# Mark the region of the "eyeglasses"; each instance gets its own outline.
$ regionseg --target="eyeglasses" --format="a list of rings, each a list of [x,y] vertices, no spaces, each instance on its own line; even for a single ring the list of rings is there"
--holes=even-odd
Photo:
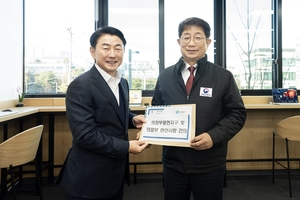
[[[180,38],[184,44],[186,44],[190,43],[190,42],[192,38],[189,36],[185,36]],[[206,40],[208,38],[202,38],[199,36],[195,36],[194,38],[193,36],[193,41],[197,44],[199,44],[202,40]]]

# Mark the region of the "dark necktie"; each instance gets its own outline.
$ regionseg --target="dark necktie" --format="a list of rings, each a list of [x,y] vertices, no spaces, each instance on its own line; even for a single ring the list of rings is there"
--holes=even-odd
[[[188,68],[190,72],[190,75],[186,83],[186,88],[187,96],[189,96],[193,83],[194,79],[194,73],[195,67],[191,66]]]

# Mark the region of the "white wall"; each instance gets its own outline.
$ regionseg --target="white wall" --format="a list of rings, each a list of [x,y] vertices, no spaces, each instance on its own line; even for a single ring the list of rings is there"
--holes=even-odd
[[[23,0],[0,0],[0,101],[17,99],[17,94],[16,89],[18,86],[22,86],[23,72],[23,8]]]

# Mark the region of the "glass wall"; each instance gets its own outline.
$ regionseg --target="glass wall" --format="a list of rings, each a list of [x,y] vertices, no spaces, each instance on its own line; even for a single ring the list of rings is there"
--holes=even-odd
[[[212,62],[218,62],[222,55],[214,56],[216,44],[226,44],[226,66],[233,74],[240,90],[245,91],[254,91],[254,95],[270,91],[273,85],[277,85],[285,87],[300,87],[300,40],[297,26],[293,22],[300,17],[296,8],[300,6],[299,0],[235,0],[213,1],[201,0],[197,1],[189,0],[182,1],[178,0],[77,0],[25,0],[25,35],[24,92],[28,94],[53,94],[60,93],[64,94],[70,81],[90,68],[94,62],[89,52],[89,37],[94,32],[96,16],[95,11],[99,13],[93,2],[100,1],[99,5],[104,6],[108,3],[108,7],[100,7],[105,12],[100,12],[102,19],[109,19],[102,23],[119,28],[125,35],[127,42],[123,63],[119,70],[128,81],[131,89],[140,89],[152,92],[155,86],[159,71],[176,63],[181,56],[179,47],[177,43],[178,33],[178,25],[182,20],[193,16],[203,18],[211,25],[211,39],[215,43],[211,43],[208,49],[208,60]],[[223,8],[224,1],[226,10],[226,34],[219,38],[226,41],[217,41],[213,38],[215,27],[223,27],[222,20],[214,20],[214,8]],[[275,55],[281,58],[279,64],[274,65]],[[277,33],[277,28],[282,19],[282,29]],[[274,38],[283,46],[278,48]],[[163,30],[159,30],[160,24],[164,24]],[[276,4],[283,6],[277,9]],[[164,63],[158,63],[161,59]],[[158,48],[163,46],[164,50]]]
[[[272,25],[272,14],[273,16],[272,3],[270,0],[226,0],[226,60],[227,69],[233,73],[238,86],[241,89],[272,89],[272,63],[273,57],[272,36],[273,32]]]
[[[89,52],[89,37],[94,31],[94,0],[30,0],[25,0],[25,41],[25,48],[24,92],[28,94],[46,94],[65,93],[69,82],[82,73],[91,67],[94,62]]]
[[[283,72],[282,77],[282,86],[287,88],[290,87],[295,87],[300,89],[300,30],[297,24],[293,23],[300,18],[299,8],[300,4],[300,1],[296,0],[283,0],[282,3],[282,45],[283,49],[282,56],[283,65],[282,72]]]
[[[109,0],[109,9],[108,24],[117,28],[122,31],[127,41],[124,58],[122,66],[118,69],[128,81],[130,89],[153,90],[155,86],[157,77],[159,73],[159,52],[158,47],[159,41],[158,37],[159,31],[158,21],[159,23],[158,1],[150,1],[132,0],[128,1],[120,0]]]

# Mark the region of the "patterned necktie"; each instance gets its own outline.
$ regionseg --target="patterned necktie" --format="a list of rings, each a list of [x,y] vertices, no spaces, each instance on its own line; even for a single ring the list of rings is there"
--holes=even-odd
[[[194,73],[195,67],[191,66],[188,68],[190,72],[190,75],[186,83],[186,88],[187,96],[189,96],[193,83],[194,79]]]

